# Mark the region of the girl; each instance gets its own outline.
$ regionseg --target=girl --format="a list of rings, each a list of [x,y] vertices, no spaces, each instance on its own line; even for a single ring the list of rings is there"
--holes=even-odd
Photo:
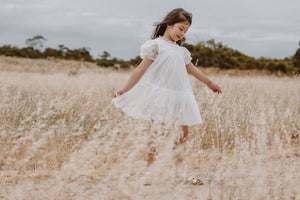
[[[113,102],[115,106],[122,109],[126,114],[135,118],[161,122],[166,126],[175,125],[180,125],[182,129],[182,135],[178,142],[175,142],[175,147],[184,143],[188,135],[188,126],[202,123],[201,116],[189,80],[188,73],[205,84],[214,92],[220,94],[222,91],[219,86],[206,77],[191,61],[191,54],[187,49],[181,46],[182,39],[192,23],[192,15],[181,8],[177,8],[168,13],[162,22],[157,23],[151,39],[144,43],[141,47],[141,55],[142,61],[133,72],[125,86],[114,95]],[[156,149],[152,147],[147,160],[149,165],[153,162]],[[179,157],[178,162],[183,161]]]

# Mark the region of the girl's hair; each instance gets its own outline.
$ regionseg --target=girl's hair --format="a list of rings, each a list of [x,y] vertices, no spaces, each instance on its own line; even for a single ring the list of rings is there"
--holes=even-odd
[[[162,22],[156,23],[154,24],[155,28],[155,29],[152,35],[152,39],[154,39],[160,36],[163,36],[167,27],[167,25],[173,25],[177,23],[184,22],[188,22],[191,26],[192,22],[192,14],[188,12],[181,8],[178,8],[174,9],[167,14]],[[176,42],[177,44],[181,45],[182,41],[180,40]]]

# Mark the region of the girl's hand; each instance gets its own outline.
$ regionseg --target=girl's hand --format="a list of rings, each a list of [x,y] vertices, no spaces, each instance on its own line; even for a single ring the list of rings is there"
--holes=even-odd
[[[221,88],[216,84],[212,82],[207,85],[214,93],[216,93],[221,94],[222,92]]]
[[[123,90],[118,91],[116,94],[114,94],[113,98],[117,98],[116,97],[121,95],[125,93],[125,91]]]

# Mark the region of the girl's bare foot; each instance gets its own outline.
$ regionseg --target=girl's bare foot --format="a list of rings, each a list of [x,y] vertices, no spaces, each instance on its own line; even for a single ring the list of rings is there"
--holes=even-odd
[[[188,182],[192,183],[194,185],[204,185],[204,184],[201,180],[197,178],[192,176],[193,177],[189,177],[188,179]]]

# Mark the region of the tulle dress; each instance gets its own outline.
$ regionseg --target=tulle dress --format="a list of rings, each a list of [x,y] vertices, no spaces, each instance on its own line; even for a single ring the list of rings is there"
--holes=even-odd
[[[185,65],[190,63],[192,58],[189,51],[184,47],[178,45],[177,43],[160,36],[158,38],[146,41],[141,47],[141,58],[145,58],[145,56],[153,61],[141,78],[130,90],[123,94],[118,96],[112,100],[115,106],[121,109],[128,115],[138,119],[151,120],[161,122],[168,126],[171,125],[187,125],[189,126],[202,123],[202,121],[198,106],[194,96]]]

